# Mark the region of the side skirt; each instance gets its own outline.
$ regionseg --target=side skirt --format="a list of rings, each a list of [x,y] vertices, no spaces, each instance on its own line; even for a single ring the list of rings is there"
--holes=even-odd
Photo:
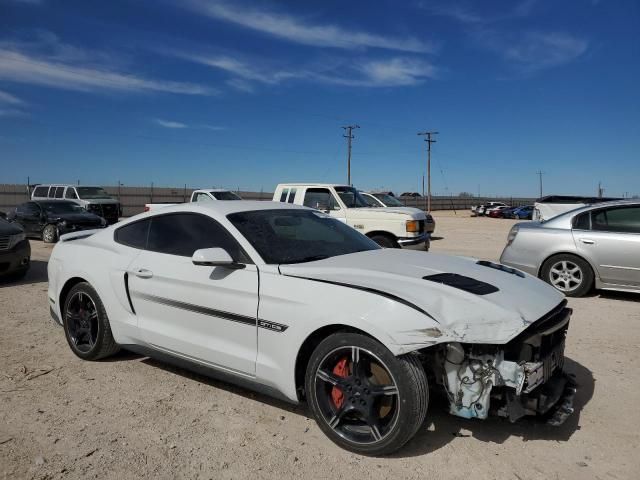
[[[208,378],[218,380],[266,395],[286,402],[292,404],[300,403],[290,399],[277,389],[247,378],[232,373],[219,370],[196,363],[180,357],[174,356],[147,346],[132,344],[127,345],[120,345],[120,347],[126,350],[190,371]]]

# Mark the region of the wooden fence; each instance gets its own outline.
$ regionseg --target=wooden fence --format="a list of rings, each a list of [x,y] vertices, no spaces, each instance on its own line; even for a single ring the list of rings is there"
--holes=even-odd
[[[124,216],[130,216],[142,212],[146,203],[178,203],[188,201],[194,189],[182,187],[159,187],[143,186],[139,187],[127,186],[105,186],[105,190],[122,204]],[[504,197],[498,198],[479,197],[436,196],[432,198],[432,210],[453,210],[468,211],[471,206],[490,201],[501,201],[509,205],[517,206],[521,205],[532,204],[535,199],[529,198]],[[19,204],[29,200],[29,192],[26,184],[0,184],[0,211],[7,212]],[[273,194],[269,192],[261,192],[239,191],[238,194],[245,200],[271,200]],[[399,199],[407,206],[425,209],[425,199],[421,197],[404,197]]]

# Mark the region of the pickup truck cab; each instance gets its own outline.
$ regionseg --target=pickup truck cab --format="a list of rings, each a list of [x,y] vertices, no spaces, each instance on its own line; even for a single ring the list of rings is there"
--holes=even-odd
[[[200,189],[192,192],[189,203],[198,202],[205,202],[223,200],[243,200],[240,196],[230,190],[222,189]],[[179,203],[150,203],[145,205],[144,210],[145,212],[168,206],[176,205]]]
[[[342,221],[369,237],[380,245],[387,248],[407,248],[419,250],[429,250],[430,236],[425,230],[426,216],[424,212],[417,209],[408,209],[404,207],[382,207],[372,208],[355,188],[347,185],[333,184],[315,184],[290,183],[278,185],[274,194],[273,201],[285,202],[314,208]]]

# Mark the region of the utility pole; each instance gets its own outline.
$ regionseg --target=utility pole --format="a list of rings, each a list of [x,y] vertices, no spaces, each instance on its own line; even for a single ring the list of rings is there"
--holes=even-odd
[[[418,132],[418,136],[424,136],[427,144],[427,154],[428,152],[427,161],[427,196],[426,203],[425,207],[427,212],[431,212],[431,144],[436,142],[436,140],[431,138],[440,132],[434,131],[425,131],[423,132]]]
[[[358,125],[348,125],[341,127],[346,131],[344,137],[347,138],[348,153],[347,176],[348,180],[347,184],[351,186],[351,160],[352,144],[352,140],[355,136],[352,134],[352,130],[360,128]]]
[[[542,198],[543,194],[543,186],[542,175],[545,173],[539,170],[539,171],[535,173],[539,176],[539,190],[540,198]]]

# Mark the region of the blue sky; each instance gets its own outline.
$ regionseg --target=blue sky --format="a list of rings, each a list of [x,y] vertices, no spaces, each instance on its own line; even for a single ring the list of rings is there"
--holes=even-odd
[[[600,180],[607,195],[640,194],[640,4],[633,0],[395,1],[236,1],[199,0],[111,1],[0,0],[0,182],[76,182],[113,185],[119,180],[127,185],[212,186],[271,191],[280,181],[346,182],[346,148],[341,125],[360,124],[353,143],[352,182],[362,189],[418,190],[425,167],[425,144],[416,132],[429,129],[441,132],[433,149],[433,192],[443,194],[470,193],[537,196],[537,170],[544,171],[545,193],[594,194]]]

